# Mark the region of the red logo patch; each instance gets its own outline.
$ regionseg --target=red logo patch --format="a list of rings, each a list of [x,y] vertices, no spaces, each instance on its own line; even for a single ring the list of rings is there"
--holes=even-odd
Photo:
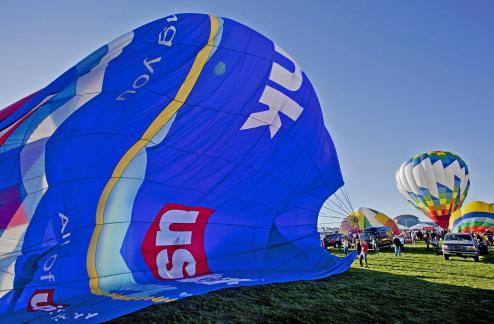
[[[207,274],[209,270],[205,253],[204,244],[204,234],[206,225],[210,215],[214,212],[212,209],[201,207],[192,207],[176,204],[167,204],[161,209],[145,236],[141,248],[142,253],[146,263],[156,278],[161,280],[174,279],[178,279]]]
[[[54,289],[46,289],[42,290],[36,290],[32,295],[29,300],[27,307],[27,311],[32,312],[38,311],[51,312],[56,311],[65,308],[69,305],[62,304],[58,304],[54,303]]]

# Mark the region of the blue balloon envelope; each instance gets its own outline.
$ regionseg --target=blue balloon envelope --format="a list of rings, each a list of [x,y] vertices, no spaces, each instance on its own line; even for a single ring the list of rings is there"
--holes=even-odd
[[[251,29],[232,20],[200,14],[179,14],[157,20],[124,35],[97,50],[43,89],[0,111],[0,317],[15,321],[104,321],[156,303],[166,302],[223,288],[298,280],[316,279],[346,271],[355,257],[339,259],[321,248],[316,222],[321,204],[343,184],[334,144],[324,124],[318,99],[310,82],[295,60],[275,43]]]

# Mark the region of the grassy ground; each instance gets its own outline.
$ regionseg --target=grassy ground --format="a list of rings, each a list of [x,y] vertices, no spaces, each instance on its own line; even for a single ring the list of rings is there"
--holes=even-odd
[[[154,306],[118,319],[119,322],[216,322],[325,322],[334,323],[343,321],[352,323],[399,322],[411,323],[428,322],[444,323],[477,322],[494,323],[494,255],[481,257],[481,262],[475,262],[471,259],[453,257],[448,261],[425,250],[424,245],[412,246],[407,244],[404,255],[400,258],[395,257],[391,250],[369,254],[369,268],[360,268],[357,261],[347,273],[317,281],[298,282],[228,289],[189,298],[168,304]],[[339,251],[331,250],[337,255],[342,255]]]

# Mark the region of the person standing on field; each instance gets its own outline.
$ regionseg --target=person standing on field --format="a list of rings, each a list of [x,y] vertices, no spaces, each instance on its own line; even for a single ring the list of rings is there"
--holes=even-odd
[[[393,243],[395,250],[395,256],[401,256],[401,242],[399,238],[395,235],[393,239]]]
[[[405,239],[404,239],[403,235],[399,235],[399,237],[398,237],[400,241],[400,255],[401,253],[401,252],[405,251],[404,250]]]
[[[357,253],[357,258],[359,258],[361,253],[361,250],[362,246],[360,240],[357,239],[355,244],[354,247],[354,248]]]
[[[368,267],[367,256],[369,246],[367,241],[363,240],[361,243],[361,252],[359,256],[359,261],[361,268],[363,265],[363,260],[365,261],[365,265],[366,269]]]
[[[371,239],[371,243],[372,247],[375,252],[379,252],[379,248],[376,237],[374,236],[372,236]]]
[[[345,256],[349,254],[349,247],[350,243],[348,238],[344,237],[346,238],[343,238],[343,243],[342,241]]]

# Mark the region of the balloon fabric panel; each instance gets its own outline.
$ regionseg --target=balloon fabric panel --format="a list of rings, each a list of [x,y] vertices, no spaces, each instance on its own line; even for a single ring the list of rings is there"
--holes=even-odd
[[[355,255],[340,259],[322,249],[316,224],[319,211],[324,201],[344,184],[334,145],[323,121],[320,105],[311,83],[296,61],[278,45],[255,31],[230,19],[198,14],[179,14],[159,19],[125,34],[94,52],[43,89],[0,111],[0,236],[2,255],[0,262],[0,317],[15,321],[105,321],[156,303],[167,302],[224,288],[299,280],[317,279],[343,272],[352,264]]]

